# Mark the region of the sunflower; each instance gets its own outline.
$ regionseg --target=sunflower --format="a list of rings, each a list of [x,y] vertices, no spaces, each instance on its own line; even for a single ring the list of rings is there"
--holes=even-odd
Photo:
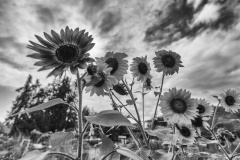
[[[171,51],[161,50],[157,52],[155,53],[156,57],[153,58],[153,63],[154,61],[155,68],[157,68],[157,72],[163,72],[165,76],[166,75],[173,75],[176,71],[178,74],[179,68],[179,67],[183,67],[183,65],[179,63],[182,63],[181,59],[180,61],[181,56],[180,55],[176,53]]]
[[[210,106],[210,104],[204,99],[196,99],[196,104],[197,102],[198,107],[197,107],[199,115],[204,116],[212,116],[213,112],[214,111],[212,106]]]
[[[88,82],[95,77],[96,78],[100,78],[100,80],[92,85],[87,87],[86,90],[87,94],[88,92],[92,92],[90,93],[91,97],[95,92],[99,97],[100,95],[104,96],[104,91],[106,91],[108,92],[111,87],[112,89],[112,86],[117,84],[117,80],[115,76],[110,75],[112,68],[108,67],[109,66],[105,63],[100,64],[100,62],[97,66],[97,73],[94,75],[89,75],[85,77],[85,80]]]
[[[30,41],[31,45],[26,46],[36,52],[38,52],[27,56],[41,60],[33,64],[37,66],[42,66],[38,71],[48,70],[49,69],[54,69],[48,74],[48,78],[53,75],[55,76],[62,75],[64,71],[70,68],[70,70],[73,74],[77,74],[77,68],[83,69],[87,67],[87,63],[95,61],[91,57],[90,59],[88,51],[92,49],[94,45],[92,36],[88,36],[88,33],[85,33],[85,30],[78,31],[80,30],[77,27],[74,31],[68,27],[66,27],[65,32],[62,28],[60,35],[52,30],[51,33],[52,36],[46,33],[44,33],[46,40],[36,35],[36,37],[41,44],[38,44],[34,42]]]
[[[221,94],[220,93],[221,101],[220,99],[222,107],[225,108],[225,111],[229,112],[231,111],[236,113],[236,111],[237,113],[239,108],[240,110],[240,93],[234,90],[230,89],[227,90],[227,91]]]
[[[116,52],[116,53],[111,52],[107,52],[105,56],[106,57],[97,58],[96,56],[97,63],[96,61],[97,65],[99,63],[106,63],[109,65],[107,66],[112,68],[111,75],[115,76],[119,82],[122,79],[124,74],[127,74],[128,66],[128,61],[123,58],[126,58],[127,56],[127,54],[123,53]]]
[[[198,116],[193,119],[195,120],[192,120],[192,124],[196,129],[198,134],[201,135],[201,128],[204,127],[206,129],[210,128],[210,125],[206,122],[211,118],[207,117],[203,117],[198,115]]]
[[[130,71],[132,72],[133,76],[133,77],[137,77],[137,80],[143,82],[144,82],[148,79],[146,78],[152,79],[152,76],[150,74],[150,69],[151,71],[150,65],[151,64],[147,62],[147,57],[146,55],[144,59],[143,57],[141,58],[139,57],[133,58],[133,63],[131,65]]]
[[[175,88],[171,89],[173,90],[169,89],[169,92],[165,92],[163,96],[160,98],[161,102],[160,104],[161,108],[161,111],[163,115],[164,119],[170,123],[183,123],[190,124],[193,119],[197,116],[197,104],[194,99],[190,98],[191,97],[191,93],[188,91],[180,89],[178,90]]]
[[[151,84],[151,79],[147,78],[148,79],[144,82],[143,86],[144,85],[143,87],[147,90],[151,90],[153,88]]]
[[[128,95],[128,92],[125,85],[122,83],[118,83],[118,84],[113,86],[113,90],[119,94],[122,95]]]
[[[193,129],[190,125],[186,125],[180,124],[182,125],[176,124],[176,128],[175,131],[181,141],[187,140],[188,142],[188,144],[193,144],[195,140],[195,137],[197,137],[197,135],[194,129],[194,127]]]

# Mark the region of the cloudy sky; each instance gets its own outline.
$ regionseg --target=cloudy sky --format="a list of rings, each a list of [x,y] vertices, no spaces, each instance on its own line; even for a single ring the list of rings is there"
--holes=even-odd
[[[25,56],[33,52],[27,48],[28,40],[37,41],[34,35],[43,36],[43,32],[50,33],[51,30],[58,32],[67,26],[73,29],[77,27],[81,29],[86,29],[93,37],[96,44],[90,52],[92,57],[104,56],[107,51],[115,51],[127,53],[129,62],[136,56],[143,56],[147,55],[150,63],[153,64],[152,59],[155,55],[155,52],[162,49],[171,50],[180,54],[185,67],[180,69],[179,74],[165,77],[164,92],[173,87],[183,88],[191,92],[193,97],[206,99],[213,104],[216,102],[212,95],[216,95],[229,88],[233,88],[240,91],[240,3],[236,0],[187,0],[153,0],[149,1],[145,0],[131,0],[127,1],[107,0],[51,0],[37,0],[33,1],[21,0],[0,0],[0,64],[1,68],[0,75],[0,121],[4,120],[17,94],[15,91],[19,87],[23,86],[29,74],[33,75],[34,79],[40,79],[40,82],[45,85],[53,80],[52,78],[45,79],[49,71],[37,72],[38,68],[32,65],[37,61]],[[94,108],[95,111],[100,111],[106,109],[111,109],[109,97],[99,98],[95,96],[91,97],[87,94],[84,94],[83,104]],[[147,110],[146,115],[149,119],[153,114],[157,99],[152,92],[146,95],[146,106]],[[159,86],[161,81],[161,74],[156,72],[152,65],[153,86]],[[138,99],[139,108],[141,108],[141,100],[140,95],[135,94]],[[140,90],[140,85],[136,83],[135,90]],[[130,71],[127,77],[130,83],[131,77]],[[129,110],[133,111],[133,107],[129,105]]]

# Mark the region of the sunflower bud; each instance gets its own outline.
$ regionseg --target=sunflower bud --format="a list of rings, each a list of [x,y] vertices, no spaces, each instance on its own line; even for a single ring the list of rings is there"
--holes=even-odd
[[[122,95],[128,95],[128,93],[126,89],[124,84],[118,83],[118,84],[113,86],[113,90],[119,94]]]

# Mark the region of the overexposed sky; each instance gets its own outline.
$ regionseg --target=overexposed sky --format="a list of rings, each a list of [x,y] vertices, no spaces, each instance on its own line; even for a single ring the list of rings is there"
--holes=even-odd
[[[32,65],[37,61],[25,56],[34,52],[26,48],[29,40],[37,42],[35,35],[43,36],[43,32],[50,33],[51,30],[58,32],[68,26],[73,29],[77,28],[84,29],[92,35],[96,44],[90,52],[91,57],[103,57],[107,51],[123,52],[128,54],[129,63],[135,56],[143,56],[147,55],[150,63],[153,64],[152,58],[155,56],[155,52],[162,49],[171,50],[180,54],[183,62],[184,68],[180,68],[179,74],[166,77],[163,90],[164,92],[173,87],[183,88],[191,92],[193,97],[200,98],[205,98],[213,104],[216,103],[212,95],[216,95],[229,88],[233,88],[240,91],[240,41],[240,5],[237,0],[215,0],[211,1],[199,0],[153,0],[149,1],[145,0],[140,1],[136,0],[123,1],[113,0],[51,0],[37,0],[33,1],[21,0],[0,0],[0,64],[1,68],[0,75],[0,121],[4,121],[7,113],[11,109],[12,103],[17,95],[15,89],[23,86],[29,74],[35,79],[40,79],[40,82],[45,85],[53,80],[53,78],[45,79],[49,71],[37,72],[38,68]],[[100,111],[106,109],[111,109],[110,101],[108,97],[100,98],[96,96],[90,97],[89,94],[84,93],[84,97],[83,104],[94,108],[95,111]],[[146,117],[150,118],[153,114],[157,99],[152,90],[146,97]],[[152,65],[153,85],[159,87],[161,80],[161,73],[157,73]],[[137,103],[141,111],[141,99],[140,95],[135,94],[138,99]],[[140,83],[137,83],[133,89],[140,90]],[[130,70],[127,76],[130,83],[131,77]],[[128,106],[129,110],[134,111],[133,106]],[[125,96],[122,100],[129,99]]]

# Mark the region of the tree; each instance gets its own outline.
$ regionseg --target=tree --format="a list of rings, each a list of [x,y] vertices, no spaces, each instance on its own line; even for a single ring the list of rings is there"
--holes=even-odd
[[[25,135],[29,135],[32,130],[36,129],[44,133],[44,132],[53,131],[51,132],[60,131],[66,129],[74,128],[76,121],[76,115],[73,109],[71,109],[68,105],[64,104],[59,104],[42,111],[38,111],[28,114],[23,114],[19,116],[12,117],[8,117],[7,120],[15,120],[12,128],[11,135],[16,134],[20,132]],[[13,102],[13,106],[10,112],[10,116],[11,115],[35,106],[52,99],[60,98],[68,103],[73,103],[76,97],[76,93],[71,85],[71,81],[68,77],[61,80],[55,81],[47,86],[43,88],[38,80],[34,83],[32,83],[32,77],[30,74],[24,86],[16,90],[20,94],[15,98],[17,99]]]

